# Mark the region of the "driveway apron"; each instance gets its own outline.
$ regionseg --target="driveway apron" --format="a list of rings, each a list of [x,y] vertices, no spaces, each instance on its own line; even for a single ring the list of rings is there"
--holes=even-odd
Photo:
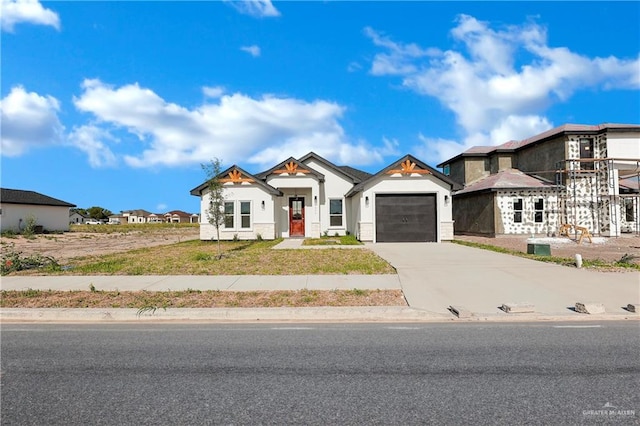
[[[504,303],[532,303],[537,313],[552,314],[568,314],[577,302],[598,302],[604,304],[607,313],[624,313],[623,306],[640,303],[640,272],[600,272],[546,263],[445,242],[441,243],[386,243],[368,244],[369,248],[396,268],[405,297],[411,307],[446,314],[450,305],[463,307],[474,313],[493,314],[503,312],[498,308]]]

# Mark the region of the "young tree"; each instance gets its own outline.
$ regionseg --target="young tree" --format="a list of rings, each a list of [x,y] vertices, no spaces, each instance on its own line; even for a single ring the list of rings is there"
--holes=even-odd
[[[217,254],[218,259],[222,258],[220,243],[220,227],[224,222],[225,217],[224,212],[224,200],[223,183],[220,181],[219,176],[221,172],[221,161],[217,158],[215,158],[206,164],[202,164],[202,167],[207,177],[207,185],[209,196],[209,206],[206,210],[207,221],[216,228],[216,233],[218,256]]]

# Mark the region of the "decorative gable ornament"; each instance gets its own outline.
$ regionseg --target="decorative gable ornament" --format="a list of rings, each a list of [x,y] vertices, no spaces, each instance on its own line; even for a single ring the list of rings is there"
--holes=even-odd
[[[229,178],[224,178],[220,179],[220,182],[227,183],[227,182],[236,183],[241,183],[245,182],[249,183],[254,182],[254,180],[249,178],[244,177],[243,179],[242,174],[239,170],[235,169],[228,174]]]
[[[429,170],[424,169],[416,168],[416,163],[412,162],[408,159],[401,163],[400,162],[401,169],[394,169],[387,171],[387,174],[400,174],[404,175],[419,174],[432,174]]]
[[[296,175],[294,174],[300,173],[305,174],[310,173],[310,171],[305,169],[298,169],[298,164],[293,161],[289,161],[291,162],[285,164],[285,169],[282,169],[274,171],[274,173],[279,174],[287,174]]]

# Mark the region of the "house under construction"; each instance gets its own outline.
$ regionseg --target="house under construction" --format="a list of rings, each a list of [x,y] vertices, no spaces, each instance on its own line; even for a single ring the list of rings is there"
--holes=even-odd
[[[584,233],[588,235],[619,236],[624,233],[640,234],[640,125],[613,124],[589,125],[567,124],[521,141],[511,141],[498,146],[472,148],[440,164],[444,173],[465,187],[453,195],[454,232],[461,234],[499,235],[508,234],[541,235],[556,235],[562,232]]]

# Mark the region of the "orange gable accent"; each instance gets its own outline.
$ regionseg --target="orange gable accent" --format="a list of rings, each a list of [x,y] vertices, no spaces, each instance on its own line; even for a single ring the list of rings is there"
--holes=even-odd
[[[431,174],[430,170],[422,169],[416,169],[416,164],[412,162],[411,163],[408,159],[401,163],[401,169],[396,169],[387,171],[387,174],[394,174],[398,173],[406,175],[415,174]]]
[[[310,173],[310,171],[308,170],[302,169],[298,169],[298,164],[297,164],[292,161],[288,162],[290,163],[285,164],[285,169],[277,170],[272,173],[281,174],[285,174],[283,173],[290,174],[302,173],[305,174]]]
[[[227,182],[237,183],[248,182],[254,182],[254,180],[249,178],[242,178],[242,173],[236,169],[235,169],[229,173],[229,178],[223,178],[219,181],[224,183]]]

